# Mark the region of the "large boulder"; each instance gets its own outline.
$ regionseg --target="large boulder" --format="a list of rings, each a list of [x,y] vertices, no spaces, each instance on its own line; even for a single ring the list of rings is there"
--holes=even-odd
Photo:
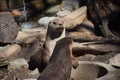
[[[14,41],[17,36],[18,32],[18,26],[16,22],[15,22],[12,14],[8,12],[0,12],[0,42],[5,43],[10,43]]]
[[[110,59],[110,65],[118,67],[120,67],[120,54],[117,54],[116,56]]]
[[[79,65],[76,69],[72,69],[71,75],[71,79],[69,80],[119,80],[120,76],[119,74],[120,72],[118,68],[118,70],[111,66],[111,65],[100,62],[95,62],[97,61],[93,62],[95,61],[79,61],[79,63],[78,61]]]

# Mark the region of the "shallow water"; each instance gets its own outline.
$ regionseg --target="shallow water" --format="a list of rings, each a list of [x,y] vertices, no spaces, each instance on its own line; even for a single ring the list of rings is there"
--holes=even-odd
[[[28,22],[23,22],[19,23],[20,27],[24,29],[26,29],[33,28],[38,26],[37,22],[33,21],[26,21]]]
[[[18,22],[21,28],[26,29],[37,27],[40,26],[38,24],[38,20],[43,17],[50,17],[55,16],[55,14],[57,10],[57,8],[60,6],[57,5],[52,7],[51,7],[47,9],[47,10],[42,12],[38,15],[35,17],[31,18],[27,20],[24,21],[26,22]],[[24,9],[25,11],[25,8]],[[27,16],[27,15],[26,14],[26,16]]]

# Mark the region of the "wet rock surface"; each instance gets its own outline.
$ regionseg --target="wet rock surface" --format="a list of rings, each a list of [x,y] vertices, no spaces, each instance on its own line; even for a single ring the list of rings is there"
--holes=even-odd
[[[120,69],[120,53],[114,56],[114,57],[110,59],[110,65],[117,67],[119,67]]]
[[[100,62],[95,62],[97,61],[93,62],[95,61],[91,62],[93,61],[79,61],[79,65],[77,69],[73,69],[71,75],[71,79],[69,80],[113,80],[111,79],[115,80],[119,80],[120,75],[116,73],[119,73],[119,68],[118,70],[116,69],[112,66],[111,65]]]
[[[13,42],[16,38],[18,34],[18,26],[16,22],[15,22],[12,14],[8,12],[0,12],[0,42],[7,43]]]

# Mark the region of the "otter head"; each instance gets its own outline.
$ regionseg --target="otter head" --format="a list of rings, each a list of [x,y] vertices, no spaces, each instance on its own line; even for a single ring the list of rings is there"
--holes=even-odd
[[[48,31],[47,35],[49,35],[49,36],[52,40],[56,38],[59,38],[62,34],[65,28],[63,27],[63,23],[64,23],[62,19],[55,19],[51,21],[48,26]]]

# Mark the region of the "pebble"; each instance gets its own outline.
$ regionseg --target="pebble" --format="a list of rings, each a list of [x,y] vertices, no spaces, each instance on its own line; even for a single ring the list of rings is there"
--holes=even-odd
[[[40,18],[38,21],[38,24],[43,25],[45,27],[47,27],[50,21],[51,21],[57,17],[42,17],[44,18]]]

